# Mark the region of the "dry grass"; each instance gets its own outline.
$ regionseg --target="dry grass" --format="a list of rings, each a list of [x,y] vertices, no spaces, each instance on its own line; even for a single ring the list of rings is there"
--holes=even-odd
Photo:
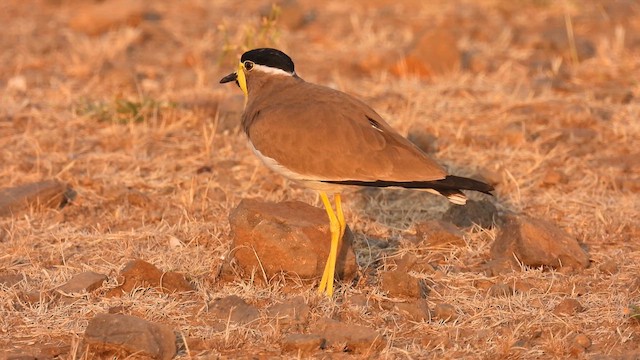
[[[6,187],[53,177],[68,182],[80,193],[75,203],[65,209],[0,220],[0,273],[24,273],[30,280],[0,291],[0,349],[26,349],[33,345],[66,344],[71,348],[64,357],[74,358],[87,321],[95,315],[120,306],[128,313],[173,326],[182,337],[208,340],[211,356],[279,355],[278,341],[286,330],[264,314],[259,323],[217,327],[205,307],[211,299],[234,293],[261,308],[300,293],[312,308],[312,319],[332,317],[377,328],[389,341],[380,358],[538,358],[626,354],[639,349],[638,322],[629,319],[629,305],[640,305],[640,204],[639,191],[640,95],[640,6],[633,1],[626,13],[613,12],[606,2],[545,2],[463,1],[432,4],[375,1],[371,8],[332,1],[316,11],[317,21],[295,31],[285,21],[300,15],[286,6],[280,9],[281,21],[260,21],[260,12],[269,13],[269,2],[194,1],[153,4],[160,21],[144,21],[137,27],[122,26],[95,37],[68,29],[68,21],[75,16],[74,2],[39,1],[1,4],[0,21],[4,26],[0,59],[0,183]],[[594,266],[574,274],[534,269],[489,278],[480,271],[497,230],[475,229],[466,232],[467,247],[439,249],[397,248],[419,220],[438,218],[448,205],[439,199],[418,193],[355,191],[345,195],[349,225],[361,236],[390,240],[396,247],[381,249],[373,242],[359,254],[371,267],[380,266],[379,255],[410,251],[440,268],[435,274],[415,274],[433,283],[428,304],[451,303],[460,317],[454,322],[410,322],[377,304],[385,298],[374,282],[342,287],[333,301],[316,296],[313,285],[275,278],[267,286],[244,280],[221,284],[214,280],[229,249],[228,213],[245,197],[274,201],[297,199],[320,205],[314,194],[268,172],[251,153],[236,125],[243,101],[235,88],[217,85],[217,80],[230,71],[244,46],[275,45],[293,55],[301,76],[353,93],[366,100],[403,134],[415,128],[438,136],[436,157],[461,176],[479,174],[498,182],[495,201],[499,209],[553,220],[587,246]],[[449,24],[455,29],[461,50],[473,54],[481,66],[422,81],[411,76],[397,77],[384,70],[360,69],[368,56],[405,47],[425,24]],[[194,294],[168,295],[144,288],[114,299],[103,296],[117,285],[116,275],[128,260],[141,258],[163,269],[184,272],[197,286]],[[105,287],[70,304],[49,294],[76,273],[88,270],[110,275]],[[527,283],[531,289],[508,297],[492,297],[479,285],[488,281],[510,284]],[[543,47],[549,23],[571,30],[569,49]],[[569,318],[553,315],[553,307],[565,297],[577,297],[586,310]],[[574,335],[585,334],[594,342],[584,355],[571,349]],[[597,49],[593,57],[580,59],[578,39],[588,38]],[[612,258],[620,269],[611,275],[599,270],[599,265]],[[365,293],[371,307],[353,306],[347,299]],[[562,182],[544,184],[549,171],[563,173]],[[25,302],[24,293],[42,292],[40,301]],[[530,59],[542,56],[546,62],[537,69]],[[181,357],[197,356],[198,351],[182,350]],[[633,96],[623,101],[625,91]]]

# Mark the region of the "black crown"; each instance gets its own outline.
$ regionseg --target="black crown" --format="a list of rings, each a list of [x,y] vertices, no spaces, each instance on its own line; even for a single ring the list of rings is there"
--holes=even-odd
[[[271,48],[258,48],[246,52],[242,55],[241,60],[243,63],[248,60],[256,64],[262,65],[283,70],[289,73],[294,73],[294,64],[291,58],[283,52],[279,50]]]

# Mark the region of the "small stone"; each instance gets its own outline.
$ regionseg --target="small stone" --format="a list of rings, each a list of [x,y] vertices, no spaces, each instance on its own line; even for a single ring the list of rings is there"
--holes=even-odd
[[[7,81],[6,90],[9,93],[25,93],[27,90],[27,81],[24,75],[17,75],[12,77]]]
[[[485,279],[478,279],[473,282],[473,286],[480,290],[489,291],[489,290],[495,283],[489,280]]]
[[[468,200],[465,206],[453,205],[442,215],[442,219],[446,222],[452,223],[459,227],[464,228],[469,227],[476,224],[483,228],[492,228],[496,219],[498,218],[498,212],[496,206],[487,200],[475,201],[477,200]]]
[[[427,301],[424,299],[417,299],[410,302],[402,303],[394,303],[394,310],[399,313],[403,315],[408,319],[415,322],[430,321],[431,319],[431,313],[428,307]]]
[[[541,43],[537,46],[542,49],[549,50],[559,53],[569,60],[583,61],[596,55],[596,47],[590,39],[577,35],[572,39],[572,43],[570,43],[565,24],[557,24],[546,28],[540,35]],[[573,48],[575,52],[568,50]],[[553,22],[561,22],[556,20]]]
[[[405,252],[399,259],[395,260],[395,262],[398,271],[410,272],[425,273],[432,274],[436,269],[433,265],[421,259],[412,252]]]
[[[67,185],[56,180],[40,181],[10,188],[0,189],[0,217],[17,216],[31,209],[50,208],[62,208],[75,197],[76,193]]]
[[[280,3],[281,11],[278,17],[278,24],[290,30],[299,30],[307,26],[311,23],[315,21],[317,17],[317,13],[315,9],[305,7],[301,1],[284,1]],[[272,10],[271,5],[269,8],[262,12],[262,16],[267,17]]]
[[[425,336],[421,339],[421,343],[423,347],[427,348],[432,350],[436,348],[445,348],[445,349],[450,347],[452,342],[449,335],[445,333],[446,334],[441,334],[437,336]]]
[[[175,272],[163,272],[153,265],[143,260],[138,259],[129,262],[119,274],[123,279],[122,285],[109,291],[109,295],[114,296],[120,295],[124,292],[129,292],[138,287],[151,287],[156,288],[160,291],[167,293],[193,291],[193,286],[186,280],[182,274]]]
[[[517,122],[513,123],[509,123],[501,129],[501,140],[504,141],[512,147],[516,147],[521,145],[527,141],[525,127],[521,122]]]
[[[8,352],[0,351],[0,357],[4,360],[28,360],[51,359],[56,359],[67,358],[71,349],[70,345],[58,343],[59,344],[33,345],[28,345],[23,349],[15,349]]]
[[[555,169],[551,169],[547,171],[546,171],[544,177],[543,175],[542,182],[543,186],[548,186],[546,187],[557,185],[561,183],[565,183],[567,182],[567,178],[565,174]]]
[[[552,312],[557,315],[574,315],[585,310],[578,300],[569,298],[567,298],[558,303]]]
[[[610,275],[612,275],[618,272],[619,270],[618,264],[615,260],[611,259],[604,262],[599,266],[599,270],[604,273]]]
[[[419,77],[428,78],[433,76],[452,72],[460,69],[462,57],[462,53],[457,46],[457,40],[455,35],[449,28],[436,28],[418,34],[413,44],[411,44],[405,56],[392,66],[390,70],[393,74],[400,75],[414,75]]]
[[[433,153],[437,152],[438,148],[437,143],[437,137],[432,134],[425,129],[421,127],[412,127],[409,131],[407,138],[409,140],[423,151],[426,153]]]
[[[533,267],[546,266],[556,268],[569,266],[576,269],[583,269],[589,266],[589,257],[574,238],[558,227],[546,221],[520,216],[506,216],[503,226],[491,248],[491,255],[493,259],[512,259],[514,255],[525,265]]]
[[[56,289],[59,292],[63,294],[87,293],[99,288],[107,278],[107,276],[102,274],[96,273],[91,271],[87,271],[75,275],[67,282]]]
[[[410,252],[406,252],[398,259],[395,262],[397,266],[397,270],[408,272],[412,271],[414,267],[419,261],[418,257],[414,254]]]
[[[440,220],[430,220],[416,225],[416,232],[417,238],[421,240],[425,245],[430,246],[452,245],[459,246],[464,246],[465,244],[462,231],[453,224],[452,223]]]
[[[23,281],[28,281],[27,277],[23,274],[3,274],[1,275],[0,276],[0,286],[4,286],[5,287],[10,288],[14,286]]]
[[[168,326],[155,323],[133,316],[118,314],[99,314],[90,320],[84,335],[84,340],[88,357],[110,358],[136,356],[144,356],[156,359],[168,360],[173,358],[177,350],[174,332]]]
[[[31,290],[33,291],[28,291],[21,293],[21,299],[25,302],[30,304],[34,304],[46,301],[49,297],[47,293],[45,292],[40,291],[36,290]]]
[[[383,272],[380,276],[381,290],[387,293],[387,296],[392,297],[398,297],[402,298],[406,297],[411,298],[421,298],[424,294],[424,286],[419,279],[413,277],[404,271],[397,270]]]
[[[329,221],[325,211],[302,202],[289,202],[275,203],[244,199],[230,215],[229,219],[233,238],[231,247],[235,249],[234,256],[239,266],[247,274],[251,274],[255,268],[270,278],[282,272],[293,273],[303,279],[321,278],[329,254],[330,240]],[[338,256],[336,268],[336,278],[350,279],[355,276],[357,269],[355,255],[351,246],[353,235],[347,227]]]
[[[139,0],[110,0],[97,3],[85,3],[75,11],[75,16],[70,19],[69,25],[73,30],[82,32],[91,35],[97,35],[105,32],[111,29],[126,25],[137,25],[142,21],[144,13],[146,9],[146,2]]]
[[[573,339],[573,343],[584,349],[588,349],[592,345],[592,341],[591,340],[587,335],[581,333],[576,335]]]
[[[513,272],[519,269],[519,267],[517,263],[511,259],[505,258],[497,258],[499,259],[494,259],[486,262],[482,267],[487,276],[497,276],[499,275]]]
[[[298,296],[285,302],[273,305],[269,308],[267,312],[270,317],[276,318],[280,324],[286,325],[295,324],[300,324],[306,321],[310,312],[310,307],[305,302],[303,296]]]
[[[454,306],[446,303],[437,303],[434,309],[434,317],[441,320],[445,322],[452,321],[456,321],[459,316]]]
[[[521,280],[517,280],[514,285],[514,290],[518,292],[523,294],[528,293],[533,289],[536,287],[528,281]]]
[[[246,324],[254,321],[258,319],[260,315],[258,309],[253,306],[248,304],[241,298],[235,295],[231,295],[226,297],[214,300],[209,305],[209,310],[220,320],[225,322],[228,321],[239,324]]]
[[[359,307],[365,308],[369,306],[369,298],[366,296],[362,294],[355,293],[353,294],[349,294],[347,299],[350,306]]]
[[[295,352],[301,355],[308,355],[313,353],[325,347],[326,340],[322,336],[315,334],[289,334],[284,337],[281,342],[282,346],[282,350],[285,352]]]
[[[359,325],[342,323],[331,319],[324,318],[319,321],[314,332],[326,339],[328,348],[336,345],[343,346],[342,351],[351,352],[359,354],[374,354],[385,346],[385,342],[380,334],[371,328]]]
[[[488,289],[488,295],[492,297],[507,297],[512,295],[513,294],[513,290],[509,285],[502,283],[497,283],[493,285]]]
[[[127,189],[125,193],[122,196],[122,201],[136,207],[145,207],[151,203],[151,198],[147,195],[139,190],[133,189]]]

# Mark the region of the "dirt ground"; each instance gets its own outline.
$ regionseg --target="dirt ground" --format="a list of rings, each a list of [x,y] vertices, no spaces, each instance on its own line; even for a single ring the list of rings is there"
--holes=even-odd
[[[6,354],[32,354],[38,348],[43,357],[81,358],[81,340],[89,319],[113,309],[172,327],[187,346],[179,348],[177,358],[274,358],[283,355],[281,341],[286,331],[268,318],[263,309],[300,294],[310,307],[309,324],[323,317],[374,328],[385,339],[384,347],[370,354],[351,354],[334,347],[311,355],[317,357],[540,359],[545,358],[638,359],[640,354],[640,222],[640,3],[636,1],[547,1],[543,0],[431,1],[286,1],[274,7],[269,1],[188,0],[153,2],[119,1],[32,0],[0,3],[0,188],[53,178],[70,184],[78,194],[72,205],[0,219],[0,274],[22,274],[28,279],[14,286],[0,286],[0,348]],[[322,206],[316,194],[270,172],[252,154],[238,125],[244,99],[236,86],[218,84],[219,79],[233,70],[242,51],[259,46],[277,47],[291,55],[302,78],[348,92],[365,100],[402,134],[428,140],[431,153],[454,174],[482,177],[496,185],[494,203],[499,210],[549,220],[574,236],[588,251],[592,266],[580,271],[528,268],[491,277],[481,270],[498,229],[465,228],[465,246],[413,250],[420,261],[436,266],[438,271],[415,275],[433,284],[426,303],[452,305],[456,321],[409,321],[382,304],[388,300],[375,282],[341,284],[337,296],[330,300],[316,294],[316,284],[276,279],[267,285],[247,279],[219,282],[217,276],[230,248],[229,214],[243,198],[279,201],[295,199]],[[445,200],[421,192],[364,190],[344,194],[347,220],[354,232],[368,238],[399,244],[416,233],[415,224],[440,217],[450,205]],[[143,288],[118,296],[108,296],[126,262],[140,258],[165,271],[182,272],[195,287],[193,292],[170,294]],[[261,310],[261,321],[250,325],[216,328],[203,308],[213,299],[234,294]],[[83,270],[108,275],[103,287],[69,301],[54,295],[56,288]],[[577,299],[584,309],[566,317],[553,312],[555,307],[566,298]],[[507,296],[491,296],[486,288],[498,283],[526,289]],[[435,29],[437,34],[428,49],[415,45]],[[403,247],[371,253],[378,257],[408,250]],[[365,299],[366,306],[354,306],[353,298]]]

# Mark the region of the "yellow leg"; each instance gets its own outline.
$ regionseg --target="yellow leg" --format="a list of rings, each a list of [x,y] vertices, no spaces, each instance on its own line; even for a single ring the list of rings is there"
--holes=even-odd
[[[336,206],[336,213],[338,221],[340,225],[340,235],[339,240],[341,241],[344,235],[346,228],[346,223],[343,212],[341,202],[341,196],[338,192],[334,194],[334,199]]]
[[[343,229],[344,217],[340,208],[338,215],[334,212],[330,201],[325,192],[320,192],[320,195],[329,219],[331,236],[331,245],[329,254],[318,291],[320,293],[326,292],[327,296],[330,297],[333,295],[333,289],[336,263],[337,259],[338,247],[342,234]],[[337,203],[340,201],[338,195]],[[338,209],[338,205],[336,203],[336,210]]]

